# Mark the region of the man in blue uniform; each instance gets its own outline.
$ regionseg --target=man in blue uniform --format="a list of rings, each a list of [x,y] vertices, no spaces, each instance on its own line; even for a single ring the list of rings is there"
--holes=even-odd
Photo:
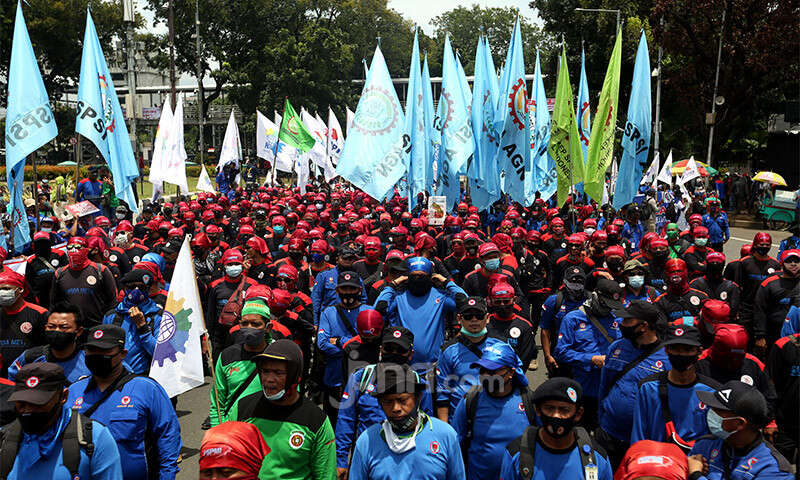
[[[576,426],[584,413],[582,402],[582,390],[580,384],[570,379],[559,377],[545,381],[533,394],[536,411],[542,423],[542,427],[528,427],[521,436],[509,443],[503,454],[502,464],[499,478],[506,480],[554,480],[581,479],[612,480],[613,473],[604,451],[594,443],[586,430]]]
[[[710,408],[707,417],[708,426],[714,438],[703,437],[696,442],[689,455],[689,480],[789,480],[793,478],[790,463],[769,443],[764,440],[760,431],[769,421],[767,403],[762,394],[755,388],[738,381],[734,380],[726,383],[716,391],[698,391],[698,398]],[[702,473],[707,467],[707,474]]]
[[[387,364],[378,366],[376,387],[373,392],[387,418],[380,424],[372,425],[357,440],[349,475],[350,480],[438,479],[447,480],[464,480],[465,472],[456,432],[447,424],[422,412],[419,406],[425,385],[415,371],[408,366]]]
[[[391,324],[404,326],[414,333],[416,341],[415,353],[412,364],[433,362],[438,360],[444,340],[446,321],[445,314],[455,312],[460,304],[465,301],[467,296],[463,289],[441,275],[433,273],[433,263],[425,257],[413,257],[408,260],[408,276],[400,277],[382,291],[376,301],[376,310],[380,311]],[[398,291],[401,287],[405,287],[405,291]]]
[[[3,441],[0,447],[0,477],[10,480],[29,479],[68,480],[75,478],[91,480],[119,480],[122,476],[119,453],[115,441],[107,427],[100,423],[81,416],[65,406],[68,394],[67,381],[62,368],[52,363],[42,362],[27,365],[21,368],[17,375],[15,390],[8,399],[14,403],[18,419],[3,428]],[[83,435],[83,443],[77,436],[80,430]]]
[[[713,391],[719,386],[718,382],[696,373],[695,368],[701,349],[700,334],[696,327],[684,325],[671,325],[663,343],[671,366],[669,371],[654,374],[642,380],[639,385],[631,435],[631,444],[641,440],[650,440],[675,443],[686,451],[690,449],[696,439],[709,433],[706,421],[707,405],[698,398],[697,391]]]
[[[730,238],[729,224],[727,214],[720,208],[720,201],[715,197],[709,197],[704,201],[708,211],[703,217],[703,225],[708,229],[710,246],[717,252],[722,252],[723,246]]]
[[[558,341],[558,333],[563,319],[566,315],[580,307],[588,298],[585,288],[586,274],[582,268],[576,267],[568,267],[564,274],[563,286],[558,288],[557,292],[547,297],[543,305],[540,324],[541,330],[540,339],[547,369],[550,377],[563,376],[570,377],[571,373],[568,365],[559,364],[555,357],[555,352]]]
[[[501,342],[484,347],[481,358],[469,366],[479,369],[481,382],[480,386],[474,386],[466,396],[462,398],[455,410],[451,423],[458,434],[467,471],[467,478],[472,480],[498,478],[504,451],[509,442],[520,436],[528,425],[536,424],[537,420],[533,404],[532,392],[528,390],[528,381],[524,374],[522,362],[510,345]]]
[[[88,200],[97,207],[101,208],[100,201],[102,196],[103,184],[98,179],[98,175],[97,168],[90,168],[88,178],[85,178],[79,181],[74,193],[76,202],[81,202],[85,200]],[[97,212],[92,216],[99,216],[101,212]]]
[[[160,480],[173,480],[178,472],[178,460],[182,444],[177,416],[168,396],[160,385],[148,377],[135,375],[122,364],[128,353],[125,347],[126,331],[115,325],[105,324],[90,329],[85,348],[87,366],[92,373],[91,377],[80,380],[70,387],[67,405],[85,415],[108,426],[119,447],[124,480],[139,480],[145,478],[156,478]]]
[[[616,468],[630,445],[630,433],[633,422],[633,414],[639,382],[645,377],[669,369],[669,363],[658,333],[659,326],[666,325],[666,318],[658,307],[646,301],[634,299],[624,310],[614,312],[621,319],[620,330],[622,338],[611,344],[601,374],[599,401],[599,427],[594,436],[608,454],[612,466]]]
[[[321,272],[316,276],[314,286],[311,293],[311,297],[313,308],[314,325],[319,325],[321,312],[327,307],[338,304],[340,301],[337,291],[337,281],[341,272],[348,271],[352,271],[353,264],[358,258],[358,251],[356,247],[353,243],[348,242],[339,248],[337,259],[337,266],[331,269]],[[362,289],[361,303],[366,303],[366,293],[363,287],[363,283],[359,276],[359,282]]]
[[[436,416],[443,421],[448,422],[460,401],[470,388],[479,383],[479,371],[471,365],[480,358],[485,347],[501,342],[501,340],[489,337],[487,328],[489,317],[486,303],[482,297],[469,297],[460,310],[457,318],[461,326],[461,331],[454,341],[445,347],[438,360],[436,371]]]

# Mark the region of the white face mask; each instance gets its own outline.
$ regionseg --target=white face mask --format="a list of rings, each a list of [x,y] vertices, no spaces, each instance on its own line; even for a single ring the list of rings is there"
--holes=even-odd
[[[225,267],[225,271],[228,276],[232,278],[235,278],[241,275],[243,270],[243,266],[241,265],[229,265]]]
[[[41,227],[41,231],[43,232],[47,232],[48,233],[52,231],[52,227]]]
[[[6,307],[11,305],[15,302],[17,298],[17,294],[15,290],[11,289],[0,289],[0,306]]]
[[[266,390],[262,389],[263,392],[266,399],[270,401],[277,401],[281,399],[285,396],[286,390],[282,389],[278,392],[276,394],[272,395],[267,394]]]
[[[589,227],[589,228],[584,229],[584,231],[586,234],[591,236],[596,230],[593,228]]]
[[[126,244],[127,242],[127,235],[125,234],[119,234],[115,236],[114,241],[117,246],[121,246]]]
[[[417,420],[417,425],[413,433],[409,436],[399,437],[392,428],[388,419],[382,422],[382,427],[387,444],[389,449],[394,453],[400,454],[411,450],[416,447],[416,437],[422,429],[423,423],[421,419]]]
[[[126,215],[127,214],[121,213],[115,213],[116,217],[119,220],[121,220],[125,219]]]

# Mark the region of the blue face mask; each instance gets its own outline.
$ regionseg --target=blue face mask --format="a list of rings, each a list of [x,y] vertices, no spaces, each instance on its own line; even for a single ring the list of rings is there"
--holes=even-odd
[[[707,416],[707,423],[711,434],[718,438],[724,440],[728,438],[733,432],[729,432],[723,429],[723,421],[735,418],[742,418],[738,417],[724,418],[717,414],[713,409],[709,409]]]
[[[320,263],[324,261],[325,260],[325,256],[324,254],[316,253],[311,253],[311,259],[313,263]]]
[[[500,261],[499,257],[494,259],[489,259],[484,262],[485,266],[486,269],[490,271],[495,271],[499,270],[500,266]]]
[[[137,306],[142,304],[146,299],[146,295],[138,288],[133,288],[135,289],[128,290],[125,297],[125,301],[127,304]]]
[[[272,227],[273,231],[274,234],[278,235],[282,235],[284,232],[284,227],[279,225]]]
[[[644,283],[644,276],[642,275],[634,275],[628,277],[628,282],[631,287],[635,289],[638,289],[642,287]]]

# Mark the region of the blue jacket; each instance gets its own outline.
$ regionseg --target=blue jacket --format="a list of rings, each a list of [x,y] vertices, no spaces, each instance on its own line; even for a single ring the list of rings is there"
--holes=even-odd
[[[440,354],[436,371],[436,405],[447,403],[449,408],[449,416],[452,417],[460,401],[470,388],[480,382],[478,369],[469,367],[472,363],[478,361],[479,357],[459,341],[455,341]],[[474,346],[480,351],[496,343],[501,343],[503,340],[488,337]]]
[[[118,315],[122,317],[121,327],[126,331],[125,347],[128,351],[125,361],[135,374],[140,374],[149,372],[153,354],[157,341],[157,337],[162,317],[163,309],[151,299],[147,298],[138,308],[144,314],[146,323],[141,332],[129,316],[128,311],[131,306],[124,300],[117,305],[114,310],[106,314],[103,320],[103,324],[112,324]]]
[[[324,379],[324,385],[331,387],[341,386],[342,382],[342,363],[343,345],[356,335],[356,318],[362,310],[371,309],[368,305],[362,304],[353,310],[341,309],[350,323],[350,328],[343,324],[335,306],[326,307],[322,313],[317,336],[317,345],[325,356],[326,360]],[[330,338],[338,338],[336,345],[330,343]]]
[[[147,461],[145,457],[145,436],[154,443],[158,452],[159,464],[150,467],[159,471],[158,480],[174,480],[179,469],[177,461],[182,445],[178,419],[170,400],[163,388],[155,381],[147,377],[136,377],[112,393],[110,397],[91,415],[93,419],[107,425],[118,445],[123,468],[123,475],[115,477],[127,480],[136,480],[147,478]],[[67,406],[77,408],[82,411],[89,408],[103,396],[92,378],[86,378],[70,386]]]
[[[554,452],[543,447],[540,443],[536,441],[534,455],[534,464],[532,480],[584,480],[584,469],[580,458],[580,454],[577,445],[568,452]],[[502,464],[499,477],[503,480],[521,480],[519,460],[520,439],[511,442],[503,453]],[[613,480],[613,471],[606,455],[594,447],[594,455],[597,465],[597,480]]]
[[[337,468],[348,468],[347,462],[351,448],[355,440],[370,426],[381,423],[386,417],[376,398],[368,393],[374,390],[376,384],[374,370],[371,380],[365,380],[363,395],[360,387],[364,373],[364,368],[360,368],[351,374],[344,390],[338,412],[335,434],[337,457]],[[424,390],[420,402],[420,408],[429,415],[433,414],[433,406],[431,394],[428,390]],[[353,432],[357,426],[357,431]]]
[[[581,384],[584,396],[595,398],[599,396],[600,380],[600,370],[591,362],[592,356],[607,354],[610,344],[600,332],[595,328],[582,309],[578,309],[565,316],[562,322],[558,337],[558,342],[554,355],[558,362],[564,362],[572,366],[574,379]],[[614,340],[620,338],[619,319],[613,316],[597,317],[598,322],[603,325],[608,333]]]
[[[64,361],[56,361],[56,359],[44,354],[38,355],[32,363],[49,362],[55,363],[63,368],[69,384],[76,382],[80,378],[91,374],[85,364],[85,353],[83,349],[78,349],[76,353],[70,358]],[[17,373],[19,369],[26,365],[24,352],[8,367],[8,379],[14,381]]]
[[[224,171],[221,170],[216,176],[216,180],[219,190],[222,194],[226,195],[230,188],[230,186],[228,181],[227,176]]]
[[[336,291],[336,287],[338,282],[339,271],[338,266],[334,268],[320,272],[315,279],[315,283],[311,293],[311,297],[313,308],[313,315],[315,327],[319,325],[321,312],[328,306],[339,304],[341,301]],[[366,303],[367,299],[362,280],[359,276],[359,281],[362,287],[362,303]]]
[[[467,473],[467,479],[474,480],[499,478],[503,454],[508,443],[521,435],[529,423],[519,390],[515,389],[512,394],[502,398],[495,398],[482,391],[478,395],[476,399],[477,403],[473,425],[473,436],[467,453],[468,457],[466,461]],[[458,436],[459,442],[463,442],[467,434],[466,402],[463,397],[456,408],[451,423]]]
[[[667,393],[670,411],[675,428],[679,436],[686,441],[691,441],[710,433],[707,425],[706,418],[708,407],[700,401],[696,394],[697,391],[714,391],[719,385],[711,379],[699,375],[697,380],[694,384],[686,386],[676,386],[668,382]],[[665,441],[666,432],[661,403],[658,392],[659,381],[657,373],[641,382],[638,391],[631,436],[631,444],[642,440]]]
[[[80,202],[86,200],[87,198],[100,197],[102,194],[103,185],[100,181],[91,182],[88,178],[83,178],[78,184],[74,193],[76,201]]]
[[[71,480],[70,473],[63,463],[62,456],[62,442],[59,438],[71,419],[72,413],[68,402],[67,407],[63,408],[60,419],[46,432],[40,435],[32,435],[24,434],[13,466],[7,480],[37,479],[60,480]],[[80,478],[96,480],[119,480],[122,476],[121,462],[116,442],[107,427],[95,421],[92,426],[92,440],[95,449],[90,459],[83,448],[79,449],[81,458],[78,471]]]
[[[560,328],[561,323],[564,317],[569,313],[579,308],[585,302],[585,298],[581,298],[577,300],[572,300],[568,295],[563,294],[563,301],[558,311],[555,311],[557,296],[557,292],[547,297],[542,306],[542,311],[540,323],[541,329],[550,331],[555,335]],[[551,334],[551,342],[555,337]]]
[[[414,354],[411,363],[427,363],[437,361],[441,352],[441,347],[443,343],[446,323],[445,314],[457,311],[456,296],[460,294],[466,297],[465,291],[453,282],[449,280],[444,291],[436,288],[431,288],[427,295],[419,297],[410,294],[407,290],[398,294],[391,285],[383,289],[376,300],[376,304],[382,301],[387,301],[386,317],[387,323],[393,325],[400,325],[410,330],[414,335]]]
[[[652,374],[671,369],[666,353],[662,347],[653,352],[635,367],[631,369],[615,382],[614,381],[622,370],[642,354],[642,350],[636,347],[627,339],[622,338],[612,343],[607,354],[604,366],[601,370],[599,404],[599,424],[606,432],[615,438],[626,443],[630,443],[630,434],[633,423],[633,412],[636,405],[636,398],[639,382]]]
[[[718,243],[727,242],[730,237],[729,225],[728,218],[725,212],[719,212],[719,216],[713,217],[708,213],[703,215],[703,225],[709,230],[709,243]]]
[[[800,308],[794,305],[790,307],[790,308],[781,330],[780,337],[790,336],[796,333],[800,333]],[[9,371],[10,374],[10,368]]]
[[[778,254],[776,258],[780,259],[782,254],[785,250],[794,249],[800,248],[800,239],[797,235],[793,235],[781,241],[779,246],[779,250]]]
[[[418,479],[463,480],[466,476],[457,435],[451,426],[435,418],[428,417],[415,439],[416,446],[409,451],[399,454],[391,452],[382,436],[382,426],[378,424],[370,426],[357,440],[349,473],[349,480],[390,480],[401,479],[414,480]]]
[[[760,439],[745,455],[737,456],[733,450],[717,438],[704,438],[696,442],[689,455],[700,454],[707,459],[709,471],[707,475],[698,477],[703,480],[790,480],[794,478],[791,472],[789,462],[769,444]]]
[[[639,252],[639,244],[645,233],[645,229],[641,221],[640,221],[633,225],[626,221],[621,233],[621,237],[629,240],[631,244],[631,252]]]

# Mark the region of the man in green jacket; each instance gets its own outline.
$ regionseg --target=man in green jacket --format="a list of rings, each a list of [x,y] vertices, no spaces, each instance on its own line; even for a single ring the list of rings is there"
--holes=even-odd
[[[259,475],[261,479],[336,480],[336,457],[334,433],[330,423],[323,411],[311,401],[297,393],[301,379],[303,367],[302,351],[293,341],[282,339],[270,344],[263,353],[253,358],[259,375],[262,390],[239,399],[230,411],[229,419],[253,424],[259,429],[271,451],[264,459]]]

